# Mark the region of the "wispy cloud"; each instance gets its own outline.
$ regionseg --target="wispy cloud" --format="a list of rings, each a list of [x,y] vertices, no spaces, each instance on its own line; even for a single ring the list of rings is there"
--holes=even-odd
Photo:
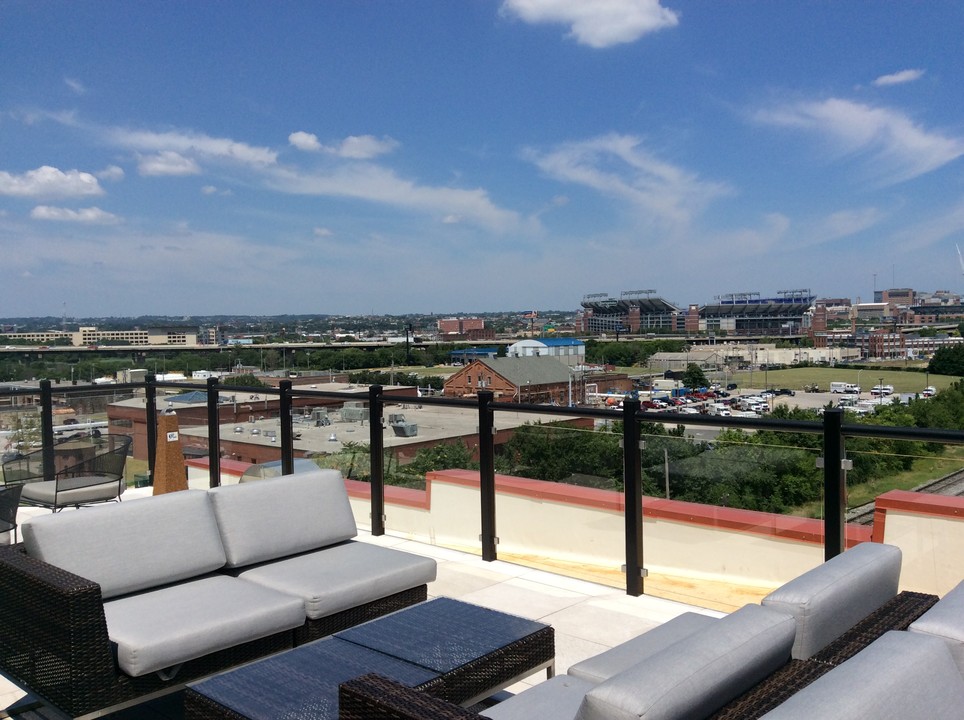
[[[116,165],[111,165],[96,173],[96,176],[100,179],[104,180],[117,181],[121,180],[125,177],[125,173],[123,169]]]
[[[95,206],[76,210],[67,208],[40,205],[33,208],[30,214],[31,218],[41,220],[100,225],[113,225],[120,223],[120,218]]]
[[[543,172],[554,179],[591,188],[606,196],[619,199],[644,212],[647,217],[677,228],[685,226],[712,201],[731,192],[726,184],[702,180],[695,174],[658,158],[644,147],[641,138],[627,135],[609,134],[587,140],[565,143],[545,152],[529,149],[525,154]]]
[[[64,77],[64,81],[72,93],[79,96],[86,94],[87,90],[85,86],[80,81],[73,78]]]
[[[786,236],[791,227],[791,220],[781,213],[768,213],[763,217],[759,227],[747,227],[711,234],[702,247],[708,254],[700,259],[705,262],[719,260],[726,263],[732,263],[733,259],[739,257],[752,257],[766,254],[781,242]]]
[[[801,238],[801,245],[808,245],[828,242],[856,235],[877,225],[885,218],[885,214],[879,209],[874,207],[864,207],[835,211],[816,224],[809,233],[807,238]]]
[[[387,136],[380,138],[371,135],[349,136],[334,145],[326,145],[321,143],[316,135],[302,131],[297,131],[289,135],[288,139],[290,144],[298,149],[308,152],[324,152],[342,158],[367,160],[392,152],[400,145],[397,141]]]
[[[102,195],[104,192],[95,176],[75,169],[66,171],[50,166],[42,166],[19,175],[0,171],[0,195],[20,197],[77,197]]]
[[[400,177],[390,169],[367,163],[349,163],[325,172],[305,172],[291,168],[277,168],[268,181],[271,187],[285,193],[354,198],[388,205],[416,212],[425,212],[442,217],[455,215],[497,231],[508,231],[520,228],[520,219],[517,213],[497,207],[484,189],[464,189],[424,185]]]
[[[161,153],[172,152],[194,160],[204,159],[228,162],[257,167],[263,167],[276,164],[278,153],[268,148],[254,146],[226,138],[219,138],[200,133],[170,131],[166,132],[157,132],[112,128],[107,131],[108,139],[117,145],[144,153]]]
[[[571,26],[569,35],[581,44],[596,48],[603,48],[636,41],[643,35],[667,28],[675,27],[679,21],[677,13],[662,6],[658,0],[505,0],[502,6],[502,13],[513,15],[530,24],[563,24]]]
[[[286,193],[357,199],[391,206],[415,213],[426,213],[440,222],[456,216],[464,222],[503,232],[538,229],[538,220],[524,220],[515,212],[495,205],[484,188],[468,189],[427,185],[400,177],[390,168],[371,162],[372,158],[393,151],[399,144],[394,138],[365,135],[348,136],[334,145],[324,145],[312,134],[302,131],[291,133],[287,142],[300,149],[315,150],[337,158],[321,169],[306,170],[294,165],[279,163],[277,151],[226,138],[213,137],[202,133],[182,131],[153,132],[114,127],[100,132],[114,145],[135,151],[141,175],[182,175],[203,173],[208,162],[219,162],[224,173],[233,165],[241,168],[237,175],[240,182],[261,184],[275,191]]]
[[[964,154],[964,139],[925,129],[903,113],[892,109],[875,107],[842,99],[828,99],[823,101],[794,103],[761,110],[754,115],[757,121],[768,124],[812,131],[830,139],[841,153],[868,156],[875,180],[881,184],[896,184],[936,170]]]
[[[920,79],[924,75],[925,71],[921,69],[907,69],[895,73],[880,76],[873,81],[873,86],[882,87],[909,83]]]
[[[192,159],[172,150],[166,150],[154,154],[138,156],[138,172],[143,176],[175,176],[196,175],[201,173],[201,167]]]

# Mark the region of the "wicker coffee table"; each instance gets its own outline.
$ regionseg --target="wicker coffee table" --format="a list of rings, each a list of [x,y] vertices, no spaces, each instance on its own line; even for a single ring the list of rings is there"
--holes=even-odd
[[[554,634],[551,626],[451,599],[437,598],[219,675],[190,685],[185,694],[186,718],[220,718],[262,720],[279,717],[324,720],[338,717],[338,683],[373,671],[451,702],[468,705],[491,694],[542,668],[553,674]]]

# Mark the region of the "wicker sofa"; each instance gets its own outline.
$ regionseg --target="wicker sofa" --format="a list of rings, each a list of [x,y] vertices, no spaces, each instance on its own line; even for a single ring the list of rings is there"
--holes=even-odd
[[[0,548],[0,671],[73,716],[123,703],[322,636],[425,599],[436,572],[435,560],[354,540],[357,530],[340,473],[321,470],[259,482],[180,492],[36,518],[22,525],[23,544]]]
[[[376,676],[367,676],[342,684],[339,715],[344,719],[387,717],[429,720],[445,718],[509,720],[542,717],[570,720],[652,719],[755,718],[765,715],[823,676],[832,676],[890,629],[905,629],[938,600],[935,596],[897,592],[901,560],[899,548],[866,542],[780,587],[757,605],[749,605],[720,619],[691,614],[682,615],[622,645],[573,665],[568,671],[476,714]],[[948,648],[930,649],[951,656]],[[806,717],[828,717],[817,713]]]

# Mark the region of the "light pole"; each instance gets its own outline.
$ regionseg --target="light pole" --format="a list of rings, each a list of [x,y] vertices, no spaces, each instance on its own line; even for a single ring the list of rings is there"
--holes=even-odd
[[[769,358],[768,349],[765,353],[765,359],[766,363],[765,368],[765,381],[764,385],[765,385],[764,389],[769,390],[768,382],[768,378]]]

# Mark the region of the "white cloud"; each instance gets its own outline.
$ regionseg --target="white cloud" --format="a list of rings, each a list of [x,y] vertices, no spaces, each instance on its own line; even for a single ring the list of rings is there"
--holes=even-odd
[[[76,170],[62,171],[52,166],[43,166],[35,170],[28,171],[20,175],[14,175],[0,170],[0,195],[23,197],[76,197],[102,195],[103,191],[94,175]]]
[[[879,184],[892,184],[908,180],[935,170],[964,154],[964,139],[926,130],[899,111],[874,107],[846,100],[834,98],[817,102],[803,102],[771,108],[756,113],[755,119],[764,123],[813,131],[830,138],[844,154],[867,154],[871,160],[871,170]]]
[[[42,220],[88,224],[109,225],[120,223],[120,218],[95,206],[76,210],[65,208],[41,205],[34,207],[30,214],[31,218]]]
[[[64,78],[65,83],[71,91],[76,95],[82,95],[86,94],[87,90],[85,86],[79,81],[75,79],[71,78]]]
[[[872,207],[851,209],[835,212],[826,217],[814,230],[812,240],[816,242],[826,242],[854,235],[875,226],[883,219],[884,215],[879,209]]]
[[[547,23],[570,25],[570,34],[578,43],[595,48],[604,48],[619,44],[634,42],[645,34],[676,26],[679,21],[678,14],[661,6],[659,0],[504,0],[502,10],[532,24]]]
[[[696,175],[657,158],[643,147],[641,139],[633,136],[610,134],[586,140],[562,144],[547,152],[527,151],[526,155],[546,174],[554,179],[591,188],[605,196],[619,199],[644,212],[647,217],[660,223],[678,228],[684,227],[713,200],[730,192],[726,185],[702,180]]]
[[[881,87],[908,83],[913,82],[919,79],[924,75],[925,71],[921,69],[908,69],[891,74],[883,75],[875,79],[872,84],[877,87]]]
[[[95,174],[99,179],[115,181],[119,181],[125,177],[125,173],[123,169],[115,165],[111,165]]]
[[[389,205],[416,212],[427,212],[438,216],[458,215],[469,221],[501,232],[517,228],[521,220],[517,213],[498,208],[483,189],[463,189],[420,185],[399,177],[391,170],[367,163],[351,163],[325,173],[306,174],[292,169],[277,168],[268,183],[277,190],[288,193],[352,198]]]
[[[288,140],[291,145],[302,151],[320,151],[322,146],[316,135],[301,131],[290,133]]]
[[[331,237],[334,233],[329,228],[323,227],[315,227],[313,230],[313,235],[316,237]]]
[[[206,185],[201,188],[201,193],[205,195],[212,195],[217,193],[218,191],[217,187],[210,185]]]
[[[277,160],[277,153],[267,148],[254,146],[224,138],[216,138],[203,134],[184,132],[165,132],[161,133],[115,128],[108,131],[108,135],[111,140],[121,146],[145,153],[152,152],[156,153],[171,152],[188,157],[196,157],[221,161],[228,161],[258,167],[274,165]]]
[[[785,237],[791,226],[790,219],[780,213],[769,213],[763,216],[761,226],[757,228],[741,228],[736,230],[723,232],[709,238],[710,242],[705,243],[703,248],[709,252],[714,259],[719,258],[723,263],[732,264],[733,257],[749,257],[763,255],[770,251]],[[704,262],[711,258],[703,257]]]
[[[458,224],[462,222],[462,217],[457,214],[448,214],[442,218],[442,224]]]
[[[380,138],[368,135],[349,136],[336,146],[324,147],[325,151],[346,159],[371,159],[393,151],[400,145],[397,141],[387,136]]]
[[[138,171],[143,176],[182,176],[199,174],[201,170],[200,166],[192,159],[170,150],[165,150],[152,155],[138,156]]]

